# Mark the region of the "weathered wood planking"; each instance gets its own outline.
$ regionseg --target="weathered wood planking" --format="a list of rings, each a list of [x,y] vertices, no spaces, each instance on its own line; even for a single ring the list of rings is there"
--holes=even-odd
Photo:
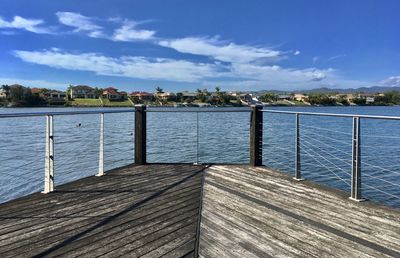
[[[349,200],[347,195],[337,191],[308,182],[296,182],[286,175],[263,167],[254,168],[246,166],[221,166],[209,167],[206,172],[203,194],[199,253],[201,257],[383,257],[400,257],[400,214],[399,210],[392,209],[369,202],[357,203]]]
[[[187,165],[147,165],[145,166],[131,166],[115,170],[102,177],[90,177],[57,187],[56,192],[45,195],[38,193],[12,201],[0,205],[0,257],[92,257],[96,256],[113,257],[127,256],[132,257],[142,256],[147,257],[194,257],[201,192],[202,179],[204,167]]]

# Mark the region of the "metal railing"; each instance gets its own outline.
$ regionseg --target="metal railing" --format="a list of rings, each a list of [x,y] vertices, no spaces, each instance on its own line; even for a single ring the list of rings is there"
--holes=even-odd
[[[323,168],[324,172],[331,172],[336,177],[350,186],[350,199],[358,201],[364,200],[362,194],[362,164],[374,167],[375,165],[361,161],[361,120],[376,119],[400,121],[400,117],[392,116],[383,116],[303,112],[262,109],[261,105],[248,108],[150,108],[142,105],[138,105],[133,109],[81,110],[71,111],[0,114],[0,119],[28,117],[46,117],[45,144],[44,193],[54,192],[54,163],[55,155],[54,148],[55,140],[54,117],[77,115],[99,115],[99,125],[94,124],[99,131],[98,159],[97,176],[102,176],[105,172],[104,164],[106,139],[105,132],[105,114],[126,113],[134,113],[134,128],[129,128],[134,134],[132,141],[134,145],[134,164],[147,164],[147,113],[194,113],[196,121],[196,133],[196,162],[192,163],[199,164],[200,153],[199,148],[199,114],[208,113],[250,113],[250,123],[245,126],[249,133],[248,149],[250,165],[255,166],[263,165],[263,130],[263,124],[268,114],[294,115],[293,123],[294,145],[292,156],[295,180],[303,180],[302,168],[307,165],[303,160],[303,155],[311,156],[316,162],[312,165]],[[315,128],[309,125],[301,125],[301,117],[340,117],[346,119],[351,119],[352,124],[351,139],[348,144],[351,145],[351,152],[343,154],[351,156],[349,159],[335,156],[324,149],[326,143],[304,133],[307,127]],[[347,172],[329,160],[329,157],[349,163],[351,167],[349,173],[352,182],[347,182],[331,169],[337,167],[341,171]],[[318,153],[310,147],[317,146],[322,153]],[[284,165],[290,168],[291,164],[286,161]],[[329,162],[329,166],[324,166],[323,161]],[[342,143],[341,139],[330,139]],[[288,151],[287,146],[277,151],[282,150]],[[390,182],[382,177],[380,181]],[[363,175],[370,177],[372,175]]]
[[[46,117],[45,142],[45,155],[44,188],[42,193],[49,193],[54,191],[55,177],[54,164],[55,156],[54,147],[55,143],[54,139],[55,135],[54,125],[54,117],[59,116],[84,115],[100,115],[99,133],[100,137],[99,142],[99,152],[98,171],[96,176],[104,176],[104,143],[105,139],[104,132],[104,118],[105,114],[128,113],[134,113],[136,109],[115,109],[113,110],[88,110],[53,112],[42,112],[20,113],[0,114],[0,119],[13,118],[42,117]]]
[[[202,163],[200,159],[201,157],[200,146],[201,142],[200,135],[200,122],[201,118],[200,115],[204,115],[207,113],[213,114],[234,113],[251,113],[253,109],[245,107],[198,107],[200,108],[193,107],[187,108],[181,107],[177,108],[165,107],[150,107],[148,108],[139,106],[138,104],[137,108],[143,108],[143,112],[152,114],[157,113],[166,113],[195,114],[195,116],[188,119],[194,119],[195,121],[192,120],[188,123],[194,123],[196,128],[192,128],[195,132],[195,144],[196,148],[195,153],[195,159],[194,164],[198,164]],[[140,141],[146,137],[138,135],[137,141]],[[141,151],[139,146],[137,146],[138,154],[139,156]],[[140,119],[141,115],[137,113],[137,117]],[[224,131],[226,132],[230,131],[228,128]],[[188,159],[183,162],[188,163]],[[178,123],[182,124],[183,122],[181,121]],[[208,126],[209,130],[212,126]],[[138,123],[142,123],[139,120]],[[145,149],[143,152],[147,152]],[[218,163],[217,161],[213,163]],[[229,124],[226,125],[229,126]]]
[[[394,116],[361,115],[355,114],[318,113],[316,112],[300,112],[264,109],[262,112],[267,113],[290,115],[295,116],[294,121],[295,148],[294,153],[294,180],[303,180],[301,172],[302,159],[301,158],[301,150],[310,155],[314,155],[318,154],[310,150],[310,146],[305,146],[304,150],[301,141],[300,118],[302,116],[312,116],[335,117],[347,118],[352,119],[351,146],[351,181],[350,185],[351,191],[350,199],[357,201],[363,201],[365,200],[362,195],[362,170],[361,151],[362,147],[361,142],[361,120],[371,119],[390,120],[400,120],[400,117]],[[313,143],[318,143],[318,140],[314,139]],[[342,141],[335,139],[330,139],[333,141]],[[330,166],[337,166],[331,162]],[[325,154],[330,155],[327,151],[325,151]],[[382,169],[381,167],[375,166],[378,168]],[[321,163],[319,160],[317,163]],[[333,157],[339,159],[341,158]],[[395,196],[393,197],[400,198]],[[324,159],[328,161],[330,160]]]

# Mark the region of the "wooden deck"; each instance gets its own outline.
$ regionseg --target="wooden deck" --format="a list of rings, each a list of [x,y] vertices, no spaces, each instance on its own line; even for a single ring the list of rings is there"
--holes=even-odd
[[[253,168],[246,166],[213,166],[207,170],[204,185],[200,237],[200,257],[347,257],[400,257],[400,214],[399,210],[392,209],[369,202],[357,203],[349,200],[347,194],[313,184],[309,182],[296,182],[286,175],[263,167]]]
[[[133,166],[116,170],[102,177],[90,177],[58,187],[55,192],[46,195],[38,193],[0,205],[0,257],[99,257],[135,257],[139,256],[148,257],[193,257],[195,248],[200,202],[203,167],[187,165],[148,165],[144,166]]]
[[[357,203],[349,200],[347,195],[309,182],[295,182],[287,175],[262,167],[236,166],[146,165],[142,166],[131,166],[115,170],[102,177],[90,177],[58,187],[56,192],[45,195],[38,193],[0,205],[0,257],[143,257],[194,257],[198,249],[200,257],[394,257],[400,257],[400,212],[371,202]]]

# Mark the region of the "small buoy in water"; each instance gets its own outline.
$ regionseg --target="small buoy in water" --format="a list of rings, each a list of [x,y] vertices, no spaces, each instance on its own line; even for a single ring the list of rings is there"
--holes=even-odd
[[[81,127],[81,123],[79,123],[75,126],[77,127]]]

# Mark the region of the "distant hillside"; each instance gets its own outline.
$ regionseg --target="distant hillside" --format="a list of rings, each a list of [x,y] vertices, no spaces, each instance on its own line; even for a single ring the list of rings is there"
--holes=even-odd
[[[374,86],[372,87],[362,87],[354,89],[355,88],[340,89],[320,88],[302,91],[300,92],[309,93],[328,93],[332,92],[343,93],[360,93],[358,92],[367,93],[384,93],[390,91],[400,91],[400,87],[390,87],[378,86]]]
[[[307,90],[294,90],[290,91],[270,90],[261,90],[256,92],[252,92],[257,94],[262,95],[268,92],[272,92],[276,94],[295,93],[303,93],[307,94],[314,93],[337,93],[341,94],[356,93],[384,93],[390,91],[400,91],[400,87],[390,87],[378,86],[374,86],[372,87],[348,88],[346,89],[336,89],[326,88],[326,87]]]

